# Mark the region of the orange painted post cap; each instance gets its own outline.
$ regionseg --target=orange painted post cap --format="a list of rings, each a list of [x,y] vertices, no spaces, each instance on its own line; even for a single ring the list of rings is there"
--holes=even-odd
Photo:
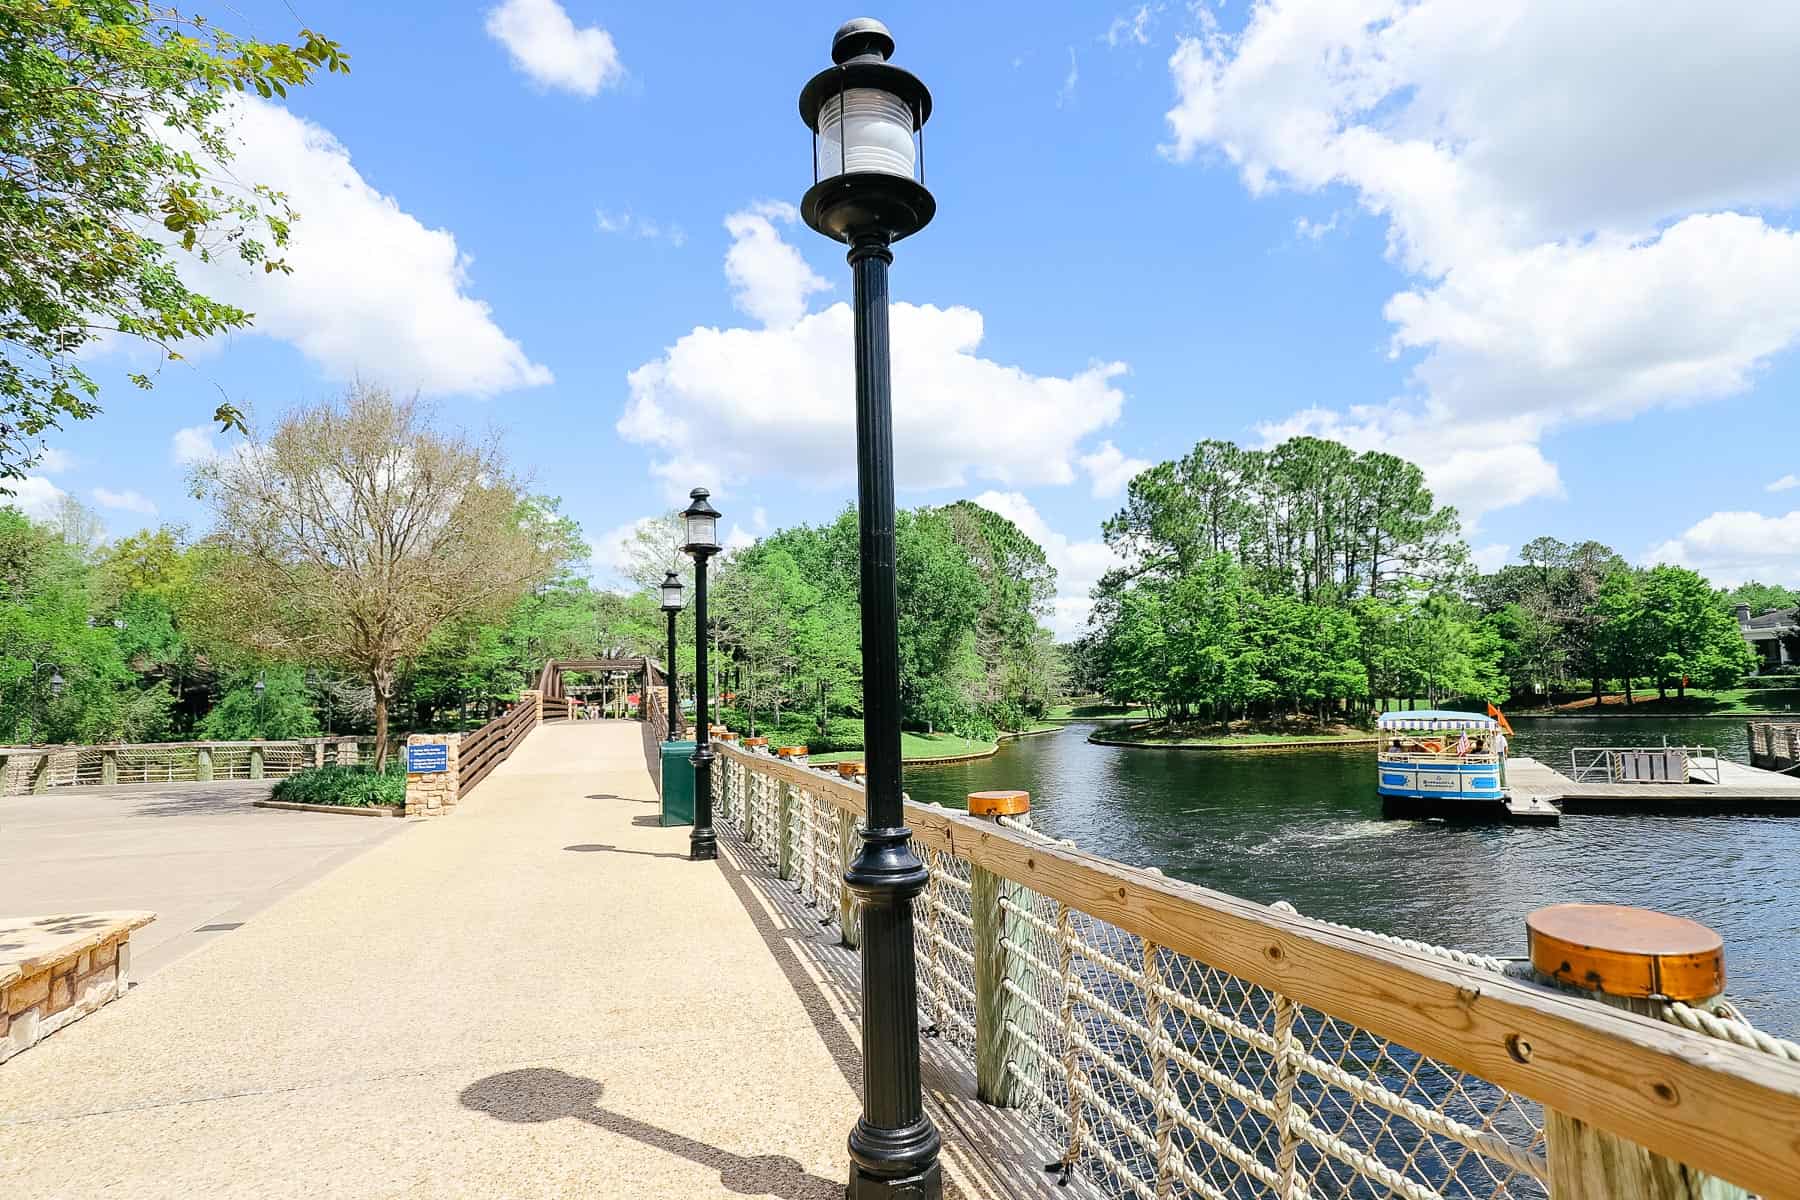
[[[1634,907],[1597,904],[1561,904],[1530,912],[1527,922],[1531,961],[1538,972],[1566,984],[1611,996],[1630,998],[1660,997],[1685,1002],[1709,999],[1724,992],[1725,974],[1722,938],[1709,927],[1685,918]]]
[[[766,737],[747,737],[742,740],[742,744],[747,747],[754,747],[767,746],[769,739]]]
[[[860,761],[844,761],[836,764],[837,773],[843,778],[850,779],[864,772],[864,764]]]
[[[967,798],[968,810],[971,815],[985,817],[1016,816],[1028,813],[1030,809],[1029,792],[1021,790],[995,790],[970,793]]]
[[[785,758],[798,757],[803,757],[807,755],[807,748],[804,744],[797,746],[787,746],[779,747],[777,751],[778,756]]]

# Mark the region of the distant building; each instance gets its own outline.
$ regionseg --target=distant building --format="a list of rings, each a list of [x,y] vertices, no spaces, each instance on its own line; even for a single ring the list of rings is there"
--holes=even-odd
[[[1789,646],[1800,640],[1800,608],[1777,609],[1752,617],[1748,605],[1740,604],[1735,607],[1739,629],[1759,659],[1758,673],[1796,662]]]

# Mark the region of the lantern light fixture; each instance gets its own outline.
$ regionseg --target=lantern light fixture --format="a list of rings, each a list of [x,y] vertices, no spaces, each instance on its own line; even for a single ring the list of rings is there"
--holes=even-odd
[[[691,556],[700,559],[716,554],[721,548],[717,536],[718,520],[721,514],[708,502],[709,492],[706,488],[696,488],[691,491],[691,504],[682,514],[685,521],[686,542],[682,549]]]
[[[54,670],[49,681],[49,689],[53,698],[60,697],[64,689],[65,681],[59,670]]]
[[[661,594],[661,607],[664,612],[673,613],[681,611],[684,606],[683,585],[677,573],[671,570],[666,573],[660,588]]]

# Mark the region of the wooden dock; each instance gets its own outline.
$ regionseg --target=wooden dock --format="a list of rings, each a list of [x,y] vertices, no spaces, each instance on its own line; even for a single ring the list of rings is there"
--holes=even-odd
[[[1528,757],[1510,758],[1506,768],[1507,789],[1514,800],[1559,806],[1564,812],[1602,813],[1658,810],[1703,813],[1780,812],[1800,815],[1800,776],[1768,771],[1727,760],[1693,759],[1694,773],[1717,774],[1719,783],[1703,782],[1578,782],[1544,763]]]

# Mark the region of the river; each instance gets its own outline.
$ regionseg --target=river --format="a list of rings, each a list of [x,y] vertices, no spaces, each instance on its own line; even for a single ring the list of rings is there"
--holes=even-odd
[[[968,792],[1000,787],[1029,790],[1036,827],[1097,853],[1261,902],[1285,899],[1305,914],[1503,957],[1525,954],[1525,915],[1537,907],[1565,901],[1625,902],[1691,917],[1717,929],[1726,944],[1728,994],[1763,1028],[1789,1037],[1800,1031],[1800,817],[1570,814],[1559,827],[1462,826],[1381,819],[1373,782],[1373,747],[1293,751],[1205,752],[1104,747],[1086,742],[1092,725],[1007,742],[994,757],[970,763],[909,769],[905,782],[912,799],[962,807]],[[1734,719],[1516,719],[1512,750],[1566,770],[1572,745],[1715,745],[1726,757],[1747,762],[1745,722]]]

